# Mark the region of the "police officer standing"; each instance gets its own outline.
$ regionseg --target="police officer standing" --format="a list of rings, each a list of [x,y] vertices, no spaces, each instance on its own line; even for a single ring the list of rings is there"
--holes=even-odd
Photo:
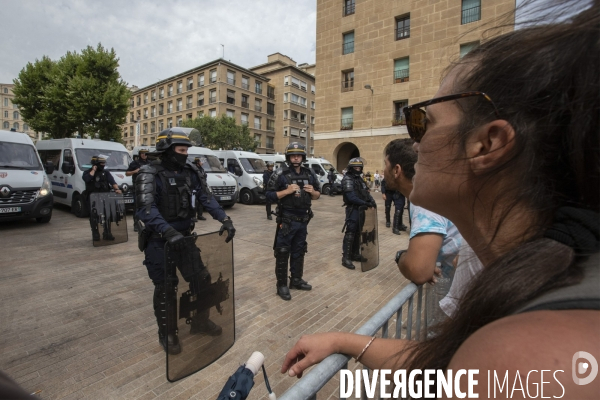
[[[267,188],[266,197],[274,203],[278,203],[277,229],[274,247],[276,262],[275,272],[277,281],[277,294],[284,300],[291,300],[291,296],[287,285],[288,259],[291,273],[289,288],[301,290],[311,290],[312,286],[302,279],[303,275],[304,257],[307,250],[307,226],[313,215],[311,209],[311,201],[320,198],[320,187],[319,182],[313,171],[303,166],[302,162],[306,160],[306,149],[304,145],[294,141],[288,145],[285,152],[286,164],[275,171],[272,175]]]
[[[84,172],[82,177],[85,183],[87,196],[88,200],[91,193],[102,192],[110,192],[112,188],[117,193],[122,193],[113,177],[109,171],[105,170],[106,162],[106,158],[103,154],[98,156],[94,156],[91,161],[92,167]],[[89,219],[93,237],[93,241],[99,241],[100,237],[98,229],[98,222],[94,216],[91,213]],[[103,233],[103,240],[114,240],[114,237],[106,227]]]
[[[334,185],[336,178],[336,176],[335,171],[333,167],[330,167],[328,174],[329,190],[329,196],[334,196]]]
[[[402,221],[404,208],[405,204],[405,198],[400,192],[389,189],[386,188],[385,177],[381,183],[381,188],[382,196],[385,202],[386,227],[390,227],[390,219],[391,205],[393,201],[395,208],[394,219],[392,229],[392,233],[399,235],[401,231],[406,231],[408,227],[404,225]]]
[[[360,207],[376,207],[375,201],[370,194],[367,186],[361,175],[364,164],[361,158],[352,158],[349,162],[347,172],[342,181],[343,197],[345,207],[346,205],[345,235],[343,241],[343,250],[342,265],[349,269],[356,269],[351,261],[364,261],[360,254],[360,241],[362,226],[360,226],[361,218],[361,214]]]
[[[232,222],[211,194],[207,186],[205,174],[187,161],[187,149],[192,145],[182,128],[172,128],[161,132],[157,138],[156,152],[161,158],[140,169],[136,182],[137,215],[145,225],[147,242],[144,247],[145,258],[144,264],[155,287],[153,299],[154,311],[159,329],[159,343],[172,354],[178,354],[181,350],[177,333],[177,318],[169,318],[167,323],[167,310],[166,303],[170,304],[169,315],[177,315],[176,294],[173,290],[173,285],[165,285],[165,242],[174,250],[173,254],[185,254],[192,251],[194,262],[190,264],[178,263],[177,267],[195,295],[211,284],[211,278],[200,257],[199,249],[189,240],[185,240],[185,236],[191,236],[192,218],[195,214],[192,197],[194,191],[213,218],[222,222],[220,235],[227,231],[226,243],[233,239],[235,232]],[[216,337],[222,333],[222,328],[209,319],[209,309],[198,311],[191,321],[190,334],[206,334]]]
[[[196,215],[195,220],[194,222],[198,220],[206,220],[206,218],[202,215],[203,213],[203,206],[201,201],[200,200],[200,196],[195,196],[196,202]],[[204,172],[201,161],[199,157],[195,157],[194,162],[194,163],[198,169],[204,173]]]
[[[263,184],[265,188],[266,188],[271,177],[273,173],[274,163],[267,160],[266,164],[267,170],[264,171],[263,176]],[[267,196],[266,201],[266,208],[267,218],[268,220],[272,220],[272,203]]]
[[[138,154],[138,158],[133,160],[126,171],[125,176],[132,176],[132,181],[133,185],[132,190],[134,191],[133,195],[134,201],[134,210],[136,209],[135,202],[135,182],[138,174],[141,167],[150,163],[147,153],[148,153],[148,149],[140,149]],[[137,216],[134,211],[133,220],[134,232],[138,232]]]

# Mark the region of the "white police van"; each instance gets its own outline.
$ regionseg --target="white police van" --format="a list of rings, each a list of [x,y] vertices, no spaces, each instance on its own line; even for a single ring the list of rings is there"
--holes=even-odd
[[[239,192],[237,189],[237,182],[233,175],[228,172],[223,166],[214,151],[207,148],[194,146],[188,148],[188,160],[193,163],[197,156],[200,160],[201,164],[207,176],[207,182],[218,203],[224,207],[228,207],[233,206],[238,199]]]
[[[285,156],[280,154],[259,154],[259,155],[265,162],[270,162],[274,163],[274,170],[282,166],[285,162]]]
[[[0,130],[0,221],[4,221],[35,218],[37,222],[48,223],[52,218],[53,196],[50,182],[44,170],[43,165],[32,141],[27,134],[16,132]]]
[[[91,167],[91,160],[93,156],[103,155],[108,158],[105,169],[109,171],[122,191],[127,208],[133,208],[132,179],[124,174],[132,160],[126,148],[120,143],[106,141],[74,138],[66,138],[64,139],[40,140],[36,145],[39,155],[45,166],[49,161],[57,168],[47,174],[51,182],[55,201],[71,207],[71,211],[78,217],[85,217],[89,215],[89,210],[87,206],[87,196],[85,184],[82,177],[84,172]]]
[[[266,169],[266,164],[258,154],[251,152],[235,150],[214,150],[221,163],[236,179],[239,192],[239,201],[245,204],[252,204],[256,202],[265,202],[266,198],[262,178],[263,174]]]
[[[318,178],[321,186],[321,193],[327,195],[328,195],[333,188],[333,194],[338,193],[342,193],[341,181],[343,177],[343,175],[337,171],[329,161],[323,158],[308,158],[303,165],[309,168],[314,171]],[[336,175],[336,179],[334,183],[334,187],[331,189],[328,178],[328,175],[330,168],[334,168],[334,172]]]

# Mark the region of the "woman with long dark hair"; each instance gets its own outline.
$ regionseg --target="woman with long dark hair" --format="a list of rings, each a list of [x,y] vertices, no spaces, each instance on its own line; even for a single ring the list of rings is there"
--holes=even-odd
[[[451,66],[434,99],[405,108],[407,127],[418,155],[410,201],[453,221],[485,267],[470,284],[454,317],[439,325],[434,337],[421,342],[392,339],[376,339],[348,333],[326,333],[303,336],[286,356],[282,370],[292,376],[301,376],[304,370],[333,353],[351,354],[371,369],[479,369],[480,388],[486,388],[486,371],[508,372],[512,386],[516,371],[538,371],[543,370],[560,371],[557,379],[544,375],[544,395],[568,398],[596,398],[600,392],[600,376],[587,386],[575,383],[575,355],[584,350],[600,361],[600,290],[598,253],[600,246],[600,123],[599,79],[600,31],[599,7],[597,1],[592,7],[569,19],[544,26],[534,25],[489,40]]]

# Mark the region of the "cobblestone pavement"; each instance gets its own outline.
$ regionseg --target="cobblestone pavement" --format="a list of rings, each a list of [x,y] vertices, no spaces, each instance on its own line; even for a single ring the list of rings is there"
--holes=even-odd
[[[408,234],[394,235],[385,226],[381,193],[374,193],[379,209],[380,266],[369,272],[351,271],[341,266],[342,227],[344,220],[341,196],[332,197],[324,196],[314,204],[315,217],[309,225],[308,248],[305,264],[305,279],[314,286],[311,292],[292,291],[293,301],[285,302],[276,296],[272,245],[276,222],[265,219],[264,206],[237,204],[227,211],[238,230],[234,242],[235,272],[236,343],[221,359],[196,374],[175,383],[169,383],[165,377],[165,354],[158,343],[152,305],[153,286],[147,276],[132,228],[131,213],[128,218],[130,238],[127,243],[99,248],[92,247],[88,220],[75,218],[66,207],[56,206],[50,224],[41,225],[33,221],[0,223],[0,241],[3,251],[0,260],[0,368],[31,392],[41,390],[40,397],[47,399],[214,399],[230,375],[256,350],[263,352],[272,388],[280,395],[297,380],[278,373],[284,356],[302,334],[333,330],[352,331],[359,327],[407,283],[392,261],[396,250],[407,247]],[[249,400],[267,397],[262,375],[258,375]],[[331,382],[319,393],[319,399],[337,398],[338,388],[336,382]],[[211,220],[197,224],[196,232],[202,233],[218,230],[220,223]]]

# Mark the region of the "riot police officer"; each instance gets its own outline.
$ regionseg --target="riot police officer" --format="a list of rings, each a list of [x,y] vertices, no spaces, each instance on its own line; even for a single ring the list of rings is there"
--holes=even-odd
[[[271,177],[273,173],[274,163],[267,160],[266,164],[267,170],[264,171],[263,176],[263,184],[265,188],[266,188]],[[267,218],[268,220],[272,220],[272,204],[268,197],[266,200],[266,208]]]
[[[206,219],[203,215],[203,206],[201,201],[200,200],[200,196],[195,196],[196,202],[196,214],[195,218],[193,218],[194,222],[198,221],[199,220],[206,220]],[[200,171],[204,172],[201,161],[199,157],[195,157],[194,162],[196,166]]]
[[[361,158],[352,158],[349,162],[346,174],[342,180],[343,199],[346,210],[346,218],[344,227],[345,231],[345,235],[343,241],[343,250],[342,265],[349,269],[356,269],[351,261],[364,261],[360,254],[360,233],[362,229],[360,225],[361,217],[360,207],[376,207],[375,201],[369,193],[368,187],[361,176],[364,164]],[[362,220],[364,223],[364,216]]]
[[[270,201],[278,203],[277,212],[277,228],[274,249],[276,264],[275,273],[277,281],[277,294],[284,300],[292,300],[287,284],[288,260],[291,274],[289,288],[301,290],[311,290],[312,286],[303,280],[304,257],[307,250],[307,226],[313,215],[311,208],[312,201],[320,198],[320,186],[317,178],[312,170],[303,166],[302,162],[306,160],[306,149],[304,145],[295,141],[288,145],[285,151],[286,164],[274,171],[268,184],[266,196]]]
[[[135,182],[138,174],[141,167],[150,163],[148,156],[148,149],[140,149],[138,155],[137,159],[133,160],[126,171],[125,176],[132,176],[133,190],[134,206],[134,210],[136,210],[135,201]],[[134,232],[138,232],[138,225],[137,223],[138,219],[136,213],[134,211],[133,220]]]
[[[386,227],[390,227],[390,219],[391,205],[393,201],[395,208],[394,219],[392,228],[392,232],[399,235],[401,231],[406,231],[407,227],[403,224],[402,219],[405,203],[405,197],[398,191],[391,190],[386,188],[385,178],[381,183],[381,190],[383,198],[385,201],[385,205]]]
[[[335,169],[332,167],[331,166],[328,173],[329,191],[329,196],[334,196],[334,185],[336,178]]]
[[[92,167],[84,172],[82,177],[86,186],[86,192],[88,200],[91,193],[102,192],[110,192],[113,188],[117,194],[122,192],[110,172],[105,169],[107,158],[103,155],[93,156],[91,160]],[[98,229],[98,222],[92,213],[89,219],[93,237],[93,241],[100,241],[100,235]],[[111,234],[110,230],[105,227],[103,233],[103,240],[114,240],[114,236]]]
[[[175,287],[165,284],[165,241],[174,250],[173,254],[192,254],[192,263],[180,263],[176,266],[188,284],[193,295],[199,293],[211,284],[211,277],[201,259],[199,250],[192,241],[184,239],[192,233],[192,218],[195,214],[192,192],[196,193],[209,213],[223,224],[220,230],[220,235],[227,231],[226,243],[235,236],[235,229],[230,219],[212,196],[206,182],[206,175],[194,165],[187,162],[187,150],[192,144],[182,128],[171,128],[161,132],[157,138],[156,152],[160,158],[149,165],[142,167],[136,180],[137,215],[144,224],[147,241],[144,246],[145,258],[144,262],[149,276],[155,286],[153,299],[154,311],[159,329],[159,343],[172,354],[178,354],[181,350],[177,333],[177,318],[167,318],[167,314],[177,315]],[[209,319],[209,309],[198,311],[191,321],[190,334],[206,334],[216,337],[222,333],[222,328]],[[170,310],[165,306],[170,303]]]

